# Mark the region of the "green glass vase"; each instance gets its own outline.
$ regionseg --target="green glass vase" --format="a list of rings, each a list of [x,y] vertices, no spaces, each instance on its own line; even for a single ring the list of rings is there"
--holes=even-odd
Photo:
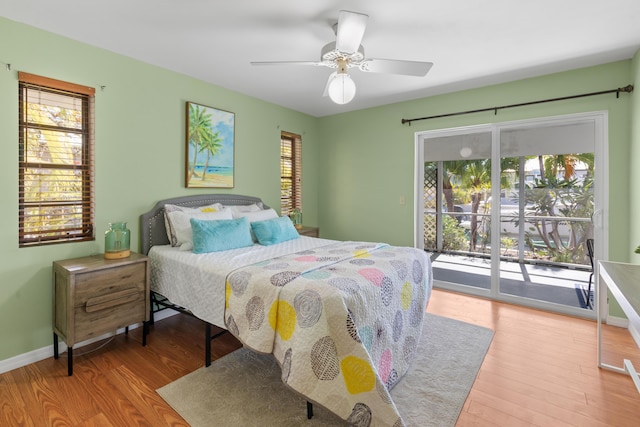
[[[104,257],[107,259],[118,259],[125,258],[130,256],[130,231],[127,227],[127,222],[114,222],[109,224],[109,228],[105,233],[105,252]]]
[[[296,229],[301,229],[302,227],[302,213],[299,209],[296,208],[292,209],[289,215],[290,218],[292,222]]]

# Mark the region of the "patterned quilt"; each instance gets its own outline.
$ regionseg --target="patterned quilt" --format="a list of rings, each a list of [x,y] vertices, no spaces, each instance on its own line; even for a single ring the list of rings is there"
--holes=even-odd
[[[282,381],[309,400],[322,405],[355,426],[404,426],[403,421],[388,393],[408,369],[420,339],[425,309],[431,292],[432,279],[429,259],[423,250],[360,242],[341,242],[276,258],[236,270],[227,276],[225,318],[228,330],[242,341],[245,346],[259,352],[272,353],[282,367]]]

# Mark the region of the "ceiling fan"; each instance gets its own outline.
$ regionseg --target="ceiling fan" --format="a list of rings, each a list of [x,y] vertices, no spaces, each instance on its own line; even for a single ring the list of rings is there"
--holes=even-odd
[[[277,61],[251,62],[252,65],[300,65],[323,66],[337,70],[329,76],[325,89],[324,96],[329,96],[336,104],[346,104],[354,98],[356,89],[355,84],[347,72],[350,68],[357,68],[365,72],[395,74],[421,77],[426,75],[432,66],[431,62],[408,61],[400,60],[365,58],[364,49],[361,43],[366,27],[368,15],[360,13],[342,10],[339,14],[338,21],[334,26],[337,41],[329,43],[322,48],[320,61]]]

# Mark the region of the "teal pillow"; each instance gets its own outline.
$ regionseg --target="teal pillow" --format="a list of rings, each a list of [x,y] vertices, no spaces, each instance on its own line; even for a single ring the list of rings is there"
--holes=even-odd
[[[289,218],[285,216],[262,221],[251,222],[251,227],[258,241],[262,245],[270,245],[294,239],[299,238],[299,234]]]
[[[233,219],[229,220],[201,220],[193,218],[191,220],[193,243],[193,253],[198,254],[221,251],[250,246],[254,244],[250,232],[248,221],[246,218]]]

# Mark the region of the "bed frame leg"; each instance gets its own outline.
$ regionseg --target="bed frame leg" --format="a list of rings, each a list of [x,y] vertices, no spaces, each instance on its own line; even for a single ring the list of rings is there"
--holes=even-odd
[[[205,366],[208,367],[211,365],[211,324],[207,322],[205,322]]]
[[[211,342],[215,339],[223,335],[229,331],[225,330],[222,330],[212,335],[212,324],[205,322],[205,366],[207,367],[211,365]]]
[[[310,419],[313,417],[313,404],[308,401],[307,402],[307,418]]]
[[[146,346],[147,340],[147,336],[149,332],[149,323],[150,322],[147,321],[143,322],[143,329],[142,346]]]
[[[150,313],[149,322],[152,326],[154,323],[154,313],[155,313],[154,309],[156,301],[156,297],[154,292],[150,292]]]

